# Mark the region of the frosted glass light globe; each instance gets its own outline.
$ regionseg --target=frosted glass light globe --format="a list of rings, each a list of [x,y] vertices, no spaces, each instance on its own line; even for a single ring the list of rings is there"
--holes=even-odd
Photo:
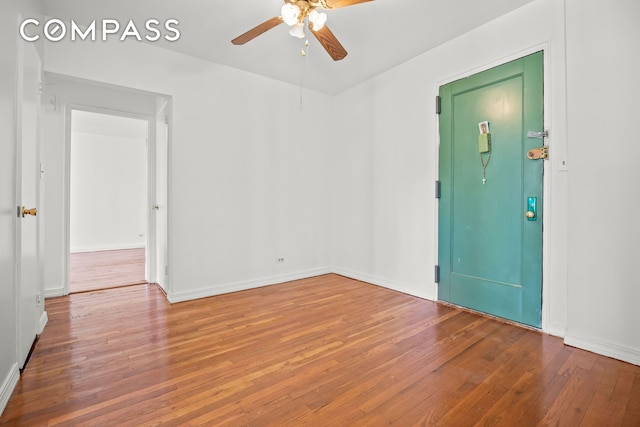
[[[287,25],[292,26],[298,23],[298,19],[300,15],[300,9],[295,5],[289,3],[285,3],[281,10],[281,14],[284,21]]]
[[[304,28],[304,24],[302,23],[296,23],[296,24],[292,26],[290,31],[289,32],[290,35],[301,39],[305,37]]]
[[[314,31],[318,31],[323,28],[327,20],[327,14],[325,13],[320,13],[316,11],[318,10],[313,9],[309,15],[309,20],[312,22]]]

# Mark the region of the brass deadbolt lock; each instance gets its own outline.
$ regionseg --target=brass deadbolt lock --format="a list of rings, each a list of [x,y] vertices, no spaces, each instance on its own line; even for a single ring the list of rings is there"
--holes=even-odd
[[[540,159],[544,160],[548,160],[549,157],[548,146],[543,146],[543,147],[532,149],[528,151],[527,155],[528,159],[532,160],[536,160]]]

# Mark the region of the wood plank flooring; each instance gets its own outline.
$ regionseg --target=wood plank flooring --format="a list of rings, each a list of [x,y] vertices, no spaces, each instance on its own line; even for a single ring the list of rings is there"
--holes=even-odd
[[[428,425],[451,426],[492,425],[521,427],[543,425],[578,426],[640,426],[640,367],[563,345],[563,340],[482,316],[335,275],[325,276],[171,305],[155,285],[143,285],[85,293],[47,300],[49,323],[0,421],[0,425],[59,426],[337,426]]]
[[[77,253],[70,254],[70,292],[73,293],[90,291],[115,287],[146,283],[145,276],[145,248],[140,248]]]

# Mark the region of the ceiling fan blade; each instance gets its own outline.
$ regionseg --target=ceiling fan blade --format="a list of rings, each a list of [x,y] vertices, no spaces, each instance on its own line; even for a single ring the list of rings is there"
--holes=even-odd
[[[321,0],[320,3],[324,9],[334,9],[353,5],[366,2],[372,1],[374,0]]]
[[[266,21],[232,40],[233,45],[242,45],[269,30],[284,22],[282,17],[278,16]]]
[[[334,60],[335,61],[343,60],[342,59],[347,56],[347,52],[331,31],[325,24],[320,30],[316,31],[312,29],[313,24],[310,22],[309,27],[316,38]]]

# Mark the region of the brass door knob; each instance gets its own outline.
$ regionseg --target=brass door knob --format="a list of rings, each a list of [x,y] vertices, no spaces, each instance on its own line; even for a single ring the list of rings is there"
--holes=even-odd
[[[528,218],[534,218],[535,216],[535,212],[531,211],[527,211],[525,215],[527,219]]]
[[[27,215],[36,216],[37,214],[37,208],[27,209],[23,206],[22,209],[22,217],[24,217]]]

